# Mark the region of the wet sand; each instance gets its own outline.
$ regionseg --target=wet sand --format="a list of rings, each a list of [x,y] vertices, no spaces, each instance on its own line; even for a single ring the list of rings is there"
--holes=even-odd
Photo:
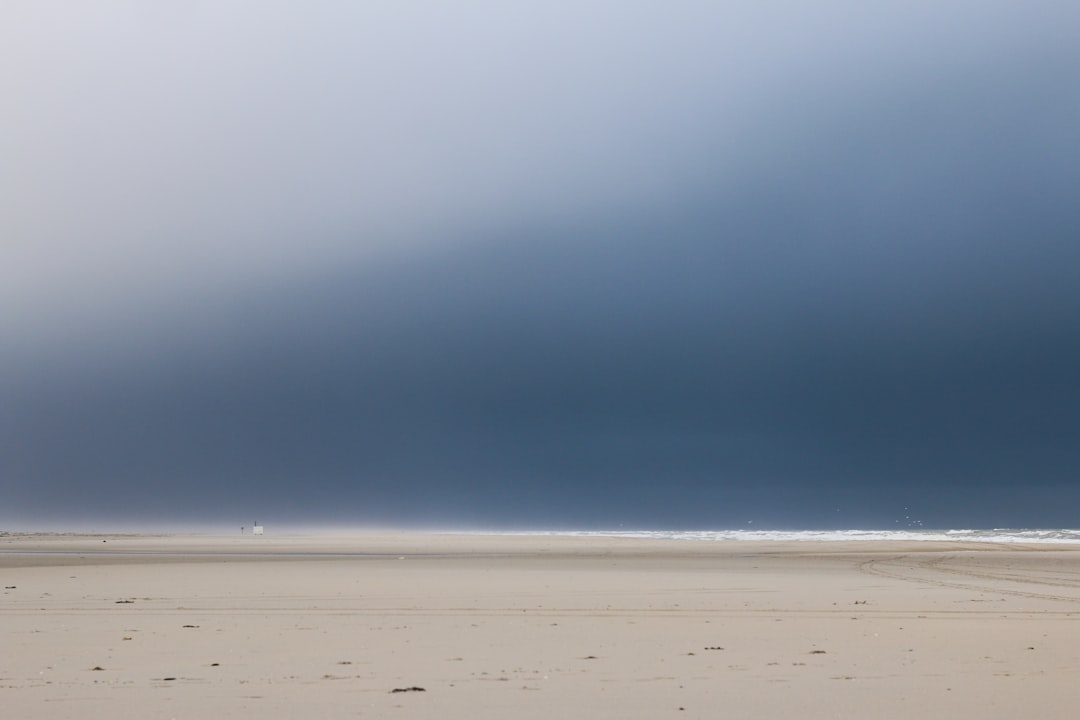
[[[1075,546],[856,542],[705,542],[528,536],[384,534],[331,537],[25,536],[0,538],[0,695],[6,717],[67,718],[347,717],[458,718],[729,718],[940,717],[961,718],[1072,717],[1080,701],[1080,549]]]

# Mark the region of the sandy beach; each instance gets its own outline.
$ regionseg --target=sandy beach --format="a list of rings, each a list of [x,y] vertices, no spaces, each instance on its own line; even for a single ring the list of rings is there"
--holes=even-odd
[[[962,718],[1073,717],[1080,702],[1080,547],[916,542],[708,542],[537,536],[382,534],[346,536],[87,536],[27,535],[0,537],[0,696],[6,718],[386,718],[738,718],[935,717]]]

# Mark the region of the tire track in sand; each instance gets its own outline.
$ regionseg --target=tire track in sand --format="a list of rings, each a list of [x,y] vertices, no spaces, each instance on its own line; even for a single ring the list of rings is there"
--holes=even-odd
[[[990,573],[940,567],[943,563],[957,558],[947,555],[920,560],[910,555],[897,555],[884,558],[875,558],[857,564],[859,571],[875,576],[939,587],[1036,599],[1080,604],[1080,586],[1077,595],[1056,594],[1012,587],[1002,587],[1000,583],[1010,583],[1018,585],[1045,585],[1059,587],[1076,587],[1066,584],[1012,577],[1003,577]],[[966,577],[976,580],[995,580],[995,584],[964,582],[949,578],[934,577],[935,574]]]

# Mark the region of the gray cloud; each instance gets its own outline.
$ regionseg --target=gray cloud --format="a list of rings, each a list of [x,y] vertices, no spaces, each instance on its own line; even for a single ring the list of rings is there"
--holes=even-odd
[[[194,294],[224,295],[307,267],[362,258],[374,250],[435,242],[447,225],[467,228],[528,213],[562,215],[677,198],[704,172],[739,185],[754,165],[782,163],[796,145],[813,144],[812,128],[846,108],[950,74],[995,78],[987,62],[1025,72],[1020,61],[1034,53],[1065,52],[1074,45],[1075,12],[1056,4],[988,4],[975,16],[963,3],[890,3],[868,10],[848,1],[776,7],[750,3],[617,3],[517,6],[485,1],[443,8],[407,3],[189,3],[182,9],[110,1],[56,12],[47,2],[8,5],[3,27],[5,98],[3,195],[7,198],[3,276],[6,326],[41,333],[43,324],[114,318],[129,303],[181,304]]]
[[[230,517],[256,503],[284,518],[528,523],[731,524],[751,519],[808,525],[882,523],[913,503],[945,524],[1065,524],[1060,502],[1077,467],[1079,342],[1071,327],[1080,307],[1077,187],[1079,96],[1068,75],[1077,57],[1068,8],[992,5],[975,18],[960,4],[862,6],[838,2],[807,9],[684,3],[662,13],[651,6],[590,4],[581,14],[480,4],[462,10],[322,4],[308,14],[283,5],[253,19],[246,5],[202,5],[168,19],[121,4],[92,10],[96,22],[62,27],[27,8],[17,91],[36,100],[7,119],[19,130],[8,237],[3,349],[7,370],[0,379],[0,469],[10,514]]]

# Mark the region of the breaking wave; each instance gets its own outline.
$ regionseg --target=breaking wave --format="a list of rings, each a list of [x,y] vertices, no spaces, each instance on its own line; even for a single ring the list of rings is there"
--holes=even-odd
[[[641,538],[656,539],[710,541],[950,541],[1001,543],[1044,543],[1057,544],[1080,543],[1080,529],[952,529],[942,530],[920,529],[899,530],[810,530],[785,531],[777,530],[716,530],[678,531],[656,530],[540,531],[512,534]]]

